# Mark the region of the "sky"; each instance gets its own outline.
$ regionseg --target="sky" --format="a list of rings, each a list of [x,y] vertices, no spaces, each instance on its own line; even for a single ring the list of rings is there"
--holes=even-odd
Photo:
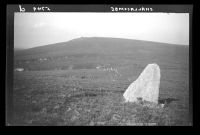
[[[21,48],[25,49],[50,44],[61,42],[65,42],[76,38],[83,37],[106,37],[123,38],[141,40],[160,42],[174,44],[189,45],[189,13],[124,13],[110,13],[78,12],[66,12],[61,13],[49,12],[51,13],[45,12],[47,13],[15,13],[14,20],[14,48]]]

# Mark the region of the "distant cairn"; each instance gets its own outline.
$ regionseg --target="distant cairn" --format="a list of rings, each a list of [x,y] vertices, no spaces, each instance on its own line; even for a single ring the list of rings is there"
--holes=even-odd
[[[15,68],[14,72],[15,71],[20,72],[24,71],[24,68]]]

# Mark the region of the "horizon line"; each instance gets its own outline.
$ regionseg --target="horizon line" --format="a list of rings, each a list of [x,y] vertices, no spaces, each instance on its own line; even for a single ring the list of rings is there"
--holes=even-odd
[[[62,43],[68,42],[76,39],[85,38],[107,38],[122,39],[132,40],[143,41],[152,42],[165,44],[172,45],[185,46],[189,46],[189,44],[178,44],[172,43],[162,42],[149,40],[145,40],[137,39],[127,38],[113,37],[108,37],[94,36],[87,36],[89,37],[85,36],[82,36],[75,38],[65,41],[56,42],[48,44],[39,45],[34,47],[26,48],[18,48],[14,46],[14,50],[17,49],[18,49],[22,50],[35,48],[45,46],[57,44]]]

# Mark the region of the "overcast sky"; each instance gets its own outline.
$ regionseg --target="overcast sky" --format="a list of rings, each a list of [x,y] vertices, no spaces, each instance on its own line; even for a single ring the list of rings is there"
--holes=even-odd
[[[189,13],[15,13],[14,24],[14,44],[15,48],[29,48],[55,43],[68,41],[75,38],[84,37],[110,37],[123,38],[143,40],[154,41],[168,43],[185,45],[189,45]]]

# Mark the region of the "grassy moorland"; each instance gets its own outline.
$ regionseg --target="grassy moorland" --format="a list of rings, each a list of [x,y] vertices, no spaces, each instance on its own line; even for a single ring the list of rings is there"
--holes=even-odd
[[[19,51],[15,53],[15,68],[21,67],[26,70],[22,72],[14,72],[14,116],[15,125],[60,125],[64,126],[81,125],[87,126],[100,125],[104,126],[123,125],[188,125],[189,103],[189,47],[159,43],[143,41],[123,39],[107,38],[80,38],[67,42],[50,45]],[[149,63],[156,63],[160,66],[161,72],[161,79],[159,97],[160,104],[165,101],[169,102],[164,108],[157,106],[150,107],[143,104],[131,103],[125,103],[122,95],[131,82],[132,83]]]

